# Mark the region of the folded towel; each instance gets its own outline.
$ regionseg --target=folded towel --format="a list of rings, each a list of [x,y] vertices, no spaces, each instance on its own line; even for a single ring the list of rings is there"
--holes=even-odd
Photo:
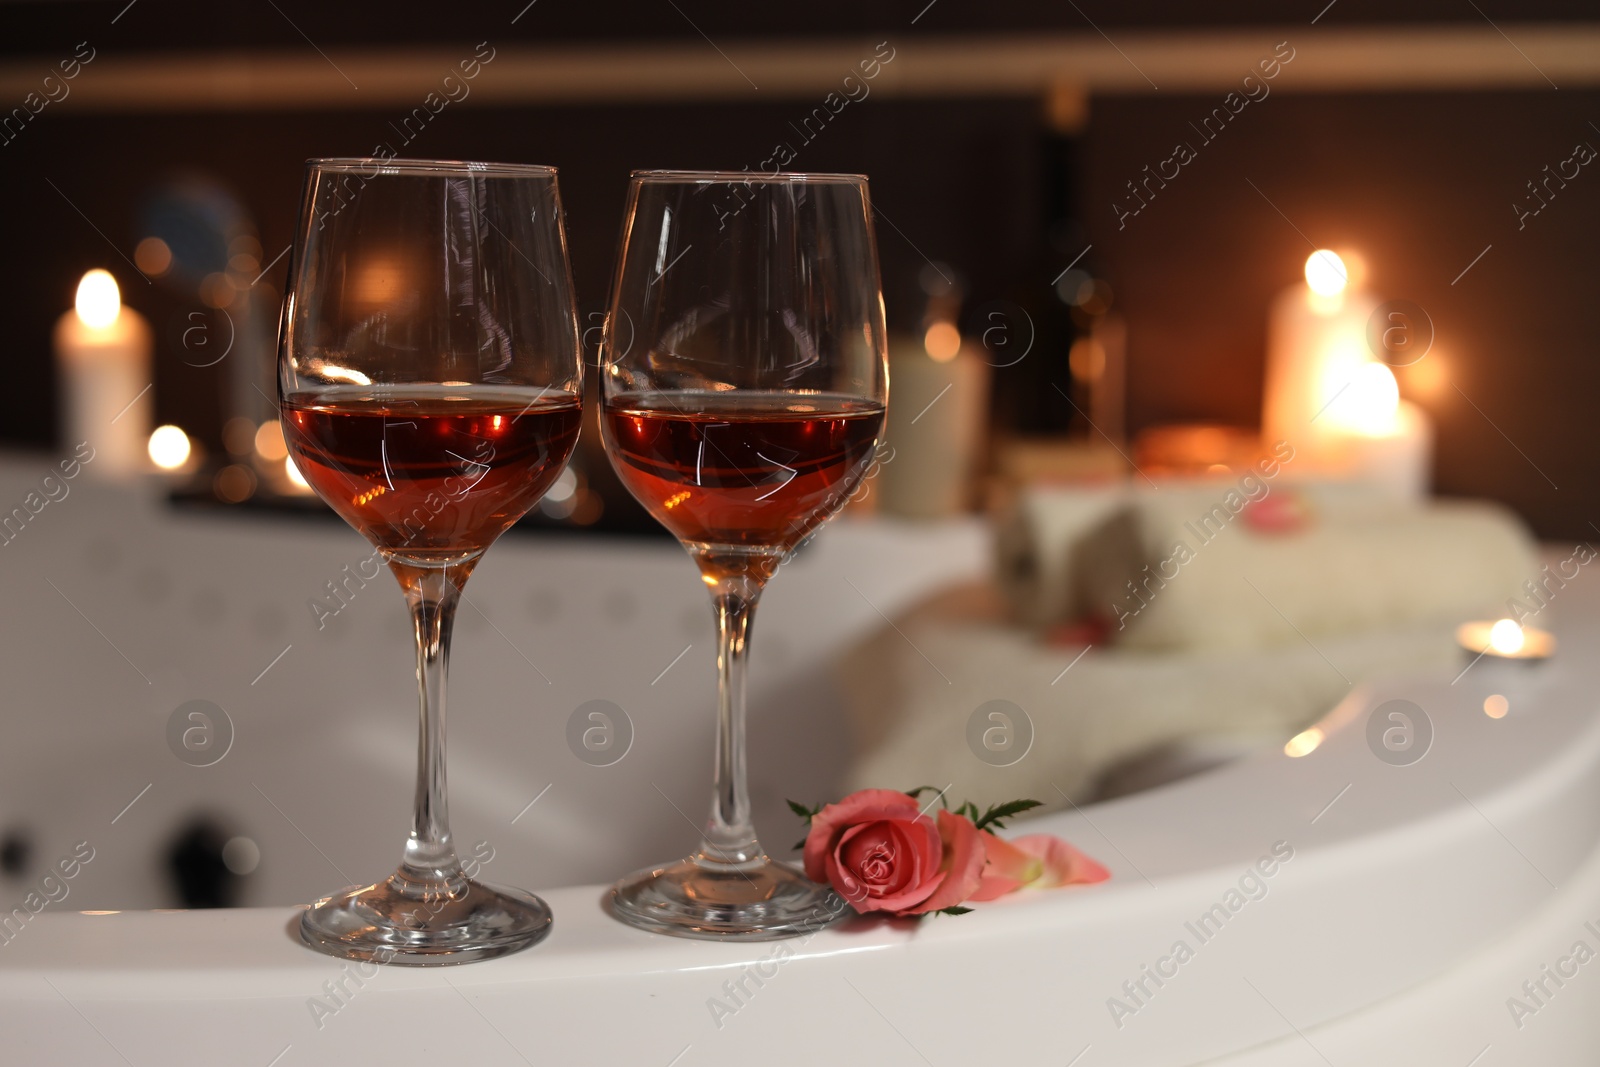
[[[1061,623],[1074,621],[1088,612],[1086,580],[1079,567],[1081,541],[1105,525],[1126,506],[1132,492],[1125,483],[1096,486],[1034,487],[1020,491],[998,518],[995,541],[997,581],[1018,622],[1041,629]]]
[[[1308,516],[1303,522],[1253,521],[1249,508],[1214,491],[1142,494],[1078,545],[1076,565],[1089,581],[1088,601],[1107,615],[1117,644],[1138,649],[1252,649],[1295,644],[1324,635],[1352,634],[1417,623],[1461,621],[1507,614],[1507,603],[1538,570],[1535,544],[1523,524],[1506,508],[1483,502],[1434,503],[1422,506],[1382,503],[1357,497],[1335,502],[1323,489],[1282,486],[1259,498],[1283,514]]]
[[[1140,542],[1138,515],[1128,513],[1150,500],[1157,509],[1164,504],[1183,521],[1198,518],[1225,501],[1243,505],[1277,492],[1274,481],[1283,465],[1268,461],[1261,468],[1237,480],[1175,480],[1087,485],[1041,485],[1021,489],[997,517],[995,543],[996,579],[1016,621],[1041,630],[1096,614],[1112,618],[1105,595],[1105,581],[1095,581],[1095,573],[1109,567],[1118,587],[1142,573],[1143,564],[1154,562]],[[1355,482],[1312,482],[1292,488],[1293,496],[1315,514],[1353,518],[1390,512],[1399,505],[1379,488]]]

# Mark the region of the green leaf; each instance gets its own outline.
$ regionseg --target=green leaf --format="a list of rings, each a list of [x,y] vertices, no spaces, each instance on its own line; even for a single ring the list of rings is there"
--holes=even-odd
[[[803,838],[790,847],[795,850],[802,850],[806,842],[807,838]]]
[[[981,830],[990,828],[997,829],[1003,828],[1006,820],[1033,808],[1041,806],[1041,802],[1029,799],[1022,799],[992,806],[979,818],[974,807],[973,812],[975,826]]]
[[[934,792],[942,807],[948,810],[949,806],[945,789],[941,789],[933,786],[921,786],[913,790],[907,791],[907,795],[915,800],[920,799],[920,795],[925,792]]]
[[[786,802],[793,813],[809,823],[816,814],[821,810],[821,806],[814,808],[808,808],[798,802],[791,800],[786,800]]]
[[[932,914],[938,914],[956,916],[971,913],[974,909],[957,905],[938,910]]]

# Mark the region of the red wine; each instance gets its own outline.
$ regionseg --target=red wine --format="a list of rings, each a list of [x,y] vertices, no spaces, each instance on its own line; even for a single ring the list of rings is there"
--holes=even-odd
[[[623,394],[608,401],[603,413],[608,449],[621,480],[638,500],[681,541],[696,545],[769,549],[779,553],[788,551],[842,506],[868,466],[885,416],[882,404],[842,396],[781,393],[670,393]]]
[[[578,398],[560,395],[542,397],[514,391],[463,390],[459,397],[441,396],[439,389],[342,387],[289,397],[282,414],[287,443],[301,472],[320,498],[378,547],[421,562],[445,562],[480,553],[539,500],[564,467],[580,432],[581,408]]]

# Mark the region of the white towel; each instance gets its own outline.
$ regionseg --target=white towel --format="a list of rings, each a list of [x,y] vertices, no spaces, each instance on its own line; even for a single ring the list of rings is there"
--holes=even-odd
[[[1109,612],[1102,582],[1096,582],[1089,568],[1115,567],[1119,587],[1139,572],[1147,560],[1129,512],[1147,502],[1158,508],[1164,503],[1181,514],[1199,516],[1234,492],[1240,502],[1275,491],[1281,486],[1252,472],[1249,481],[1228,479],[1139,481],[1088,485],[1040,485],[1022,488],[996,517],[996,579],[1016,621],[1040,629]],[[1394,509],[1393,500],[1374,486],[1348,482],[1314,482],[1294,488],[1318,514],[1365,515]],[[1094,558],[1084,555],[1092,543]],[[1278,483],[1288,482],[1287,474],[1279,476]]]
[[[1017,621],[1040,629],[1081,618],[1088,610],[1086,579],[1079,566],[1081,541],[1106,524],[1131,500],[1131,489],[1125,483],[1100,486],[1040,486],[1021,490],[1001,515],[996,526],[996,577]]]
[[[1480,502],[1369,506],[1306,503],[1309,517],[1300,529],[1272,533],[1256,527],[1245,510],[1232,511],[1220,493],[1144,494],[1078,547],[1078,565],[1089,578],[1089,600],[1112,621],[1113,640],[1122,647],[1144,649],[1258,649],[1295,644],[1326,635],[1353,634],[1429,622],[1453,623],[1508,614],[1508,602],[1537,571],[1536,546],[1522,523],[1503,506]],[[1272,494],[1311,493],[1286,486],[1272,488]]]

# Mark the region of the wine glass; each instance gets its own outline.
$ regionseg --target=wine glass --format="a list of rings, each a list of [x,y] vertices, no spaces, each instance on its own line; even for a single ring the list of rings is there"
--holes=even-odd
[[[627,489],[687,548],[712,596],[717,628],[718,710],[713,799],[699,849],[681,861],[636,872],[614,886],[611,901],[616,916],[637,927],[687,937],[758,940],[802,934],[843,909],[832,892],[764,854],[751,822],[746,780],[744,682],[751,620],[760,592],[788,553],[839,510],[866,472],[883,425],[887,392],[883,311],[866,178],[854,175],[641,171],[633,173],[606,334],[601,384],[603,446]]]
[[[314,491],[379,550],[405,595],[415,632],[421,723],[413,825],[399,868],[383,882],[339,891],[312,904],[299,925],[305,944],[344,958],[411,964],[452,964],[500,956],[541,940],[552,924],[548,906],[530,893],[469,880],[456,853],[448,822],[444,744],[445,684],[453,621],[464,583],[490,544],[537,503],[565,466],[580,429],[582,366],[556,173],[549,167],[391,159],[325,159],[309,161],[281,329],[279,375],[282,425],[294,462]]]

